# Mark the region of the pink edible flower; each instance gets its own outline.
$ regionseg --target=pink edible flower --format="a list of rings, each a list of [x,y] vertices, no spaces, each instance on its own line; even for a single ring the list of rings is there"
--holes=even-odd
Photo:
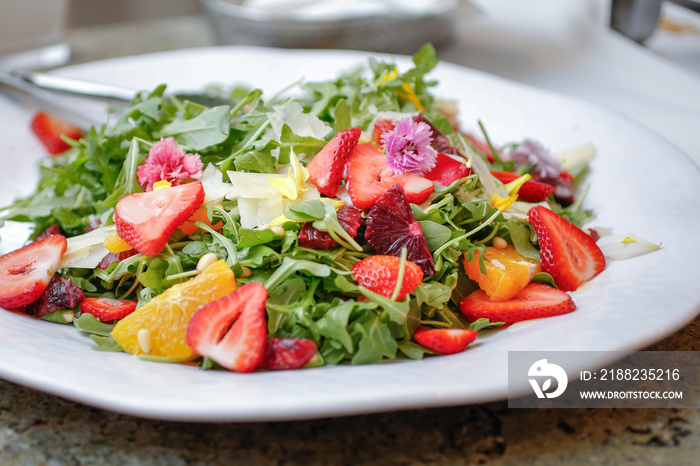
[[[414,121],[410,116],[400,120],[394,129],[383,134],[381,140],[386,153],[387,166],[397,174],[412,172],[421,175],[431,170],[436,165],[437,153],[430,145],[432,131],[427,123]]]
[[[198,154],[186,154],[172,136],[159,141],[152,146],[146,159],[137,169],[137,181],[144,191],[152,191],[154,183],[163,180],[167,181],[176,186],[189,179],[197,179],[201,177],[203,165]]]

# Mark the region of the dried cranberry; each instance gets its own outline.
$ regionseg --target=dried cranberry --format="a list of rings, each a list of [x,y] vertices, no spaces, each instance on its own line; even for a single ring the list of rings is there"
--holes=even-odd
[[[25,313],[42,317],[54,311],[61,309],[70,309],[74,308],[84,299],[84,295],[81,289],[71,281],[65,278],[56,276],[52,279],[43,295],[35,302],[29,305],[25,309]]]
[[[55,234],[58,235],[62,234],[61,231],[60,226],[57,224],[52,224],[36,237],[34,241],[38,241],[45,238]]]

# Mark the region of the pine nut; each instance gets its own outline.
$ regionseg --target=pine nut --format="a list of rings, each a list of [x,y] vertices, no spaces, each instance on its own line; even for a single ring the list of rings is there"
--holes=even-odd
[[[209,266],[213,264],[218,260],[218,256],[216,254],[209,252],[211,253],[207,253],[200,258],[196,266],[197,272],[201,272]]]
[[[494,237],[492,241],[494,247],[498,249],[505,249],[508,245],[507,241],[504,239],[500,237]]]
[[[250,268],[243,266],[242,267],[242,273],[238,276],[241,278],[246,278],[252,276],[252,271]]]
[[[275,226],[271,228],[271,231],[275,233],[280,236],[284,236],[285,232],[284,228],[280,226]]]
[[[143,328],[138,330],[137,337],[137,341],[140,347],[144,354],[150,354],[152,347],[152,338],[150,330],[146,328]]]
[[[65,322],[69,323],[73,322],[75,315],[75,313],[74,312],[66,311],[62,313],[62,317],[64,318]]]

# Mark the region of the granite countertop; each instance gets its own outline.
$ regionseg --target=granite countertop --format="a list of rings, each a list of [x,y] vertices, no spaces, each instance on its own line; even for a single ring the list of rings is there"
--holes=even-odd
[[[506,402],[435,409],[427,409],[295,422],[233,423],[222,424],[165,422],[141,419],[88,407],[0,380],[0,461],[3,465],[22,464],[220,464],[380,464],[385,465],[498,464],[695,464],[700,453],[700,414],[697,409],[509,409]],[[203,17],[191,17],[140,23],[70,30],[67,39],[72,50],[71,64],[97,59],[180,48],[213,45]],[[652,350],[700,351],[699,318],[677,333],[648,348]]]

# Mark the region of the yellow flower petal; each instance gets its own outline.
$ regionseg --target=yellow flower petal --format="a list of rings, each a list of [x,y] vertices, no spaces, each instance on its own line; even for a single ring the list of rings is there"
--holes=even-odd
[[[154,190],[166,189],[172,186],[172,185],[173,184],[166,180],[161,180],[153,184],[153,190],[156,191]]]
[[[397,94],[413,103],[419,111],[423,111],[424,108],[417,96],[415,92],[409,83],[403,83],[401,87],[402,91],[396,90]],[[394,79],[398,76],[398,69],[394,67],[394,70],[383,77],[382,83]]]
[[[290,200],[296,200],[300,195],[308,190],[305,186],[305,184],[309,177],[309,174],[306,168],[301,164],[293,151],[290,154],[290,166],[288,170],[288,176],[284,177],[269,177],[270,184],[277,189],[278,189],[283,196]]]
[[[491,199],[491,203],[492,207],[496,208],[503,212],[504,211],[510,208],[513,203],[517,200],[518,196],[517,194],[512,195],[506,198],[504,198],[494,193]]]
[[[518,178],[504,185],[506,190],[509,195],[517,194],[522,185],[526,182],[531,178],[530,174],[524,174]]]

